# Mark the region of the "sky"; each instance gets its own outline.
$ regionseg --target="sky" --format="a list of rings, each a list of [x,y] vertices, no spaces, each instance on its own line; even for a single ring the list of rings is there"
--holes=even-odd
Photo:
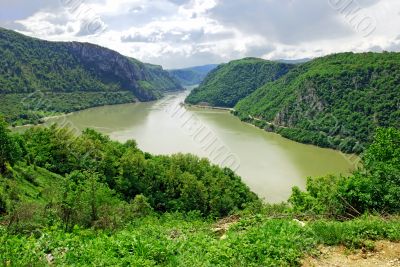
[[[201,0],[0,0],[0,27],[11,29],[30,36],[53,41],[77,41],[94,43],[117,51],[124,55],[136,58],[142,61],[161,65],[167,69],[219,63],[245,57],[258,57],[272,60],[312,58],[338,52],[393,51],[400,51],[400,0]]]

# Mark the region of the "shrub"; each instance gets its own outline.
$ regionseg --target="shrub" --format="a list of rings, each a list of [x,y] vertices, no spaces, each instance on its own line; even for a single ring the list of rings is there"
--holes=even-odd
[[[364,166],[362,169],[356,171],[349,177],[341,177],[329,176],[313,179],[308,179],[306,191],[302,193],[298,188],[294,188],[292,195],[289,200],[292,205],[293,210],[299,212],[308,212],[316,214],[324,214],[342,217],[351,217],[358,216],[366,212],[374,212],[395,214],[400,212],[400,130],[392,128],[386,129],[378,129],[373,143],[365,152],[363,156]]]

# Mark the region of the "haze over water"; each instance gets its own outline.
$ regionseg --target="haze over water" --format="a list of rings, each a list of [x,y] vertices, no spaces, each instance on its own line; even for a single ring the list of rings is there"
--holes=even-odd
[[[307,176],[320,176],[330,174],[346,174],[353,169],[352,165],[340,152],[297,143],[281,137],[276,134],[266,132],[253,126],[242,122],[227,111],[181,107],[186,110],[186,116],[191,116],[210,131],[238,160],[237,172],[252,190],[269,202],[278,202],[287,200],[293,186],[304,188]],[[168,95],[164,99],[148,103],[140,103],[100,107],[77,112],[67,116],[67,120],[78,129],[92,128],[109,135],[113,139],[123,142],[130,139],[135,139],[142,150],[155,154],[192,153],[202,157],[210,157],[210,153],[185,130],[180,119],[168,112],[182,102],[188,93],[187,91]],[[64,117],[47,120],[47,124],[65,121]]]

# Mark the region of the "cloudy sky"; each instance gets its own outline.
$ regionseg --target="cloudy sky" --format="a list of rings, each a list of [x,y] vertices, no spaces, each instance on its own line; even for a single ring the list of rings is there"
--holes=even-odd
[[[0,0],[0,26],[43,39],[59,41],[81,41],[95,43],[118,51],[123,54],[143,61],[162,65],[166,68],[177,68],[205,64],[226,62],[230,60],[249,56],[260,57],[267,59],[294,59],[314,57],[340,51],[400,51],[400,0],[394,0],[165,0]]]

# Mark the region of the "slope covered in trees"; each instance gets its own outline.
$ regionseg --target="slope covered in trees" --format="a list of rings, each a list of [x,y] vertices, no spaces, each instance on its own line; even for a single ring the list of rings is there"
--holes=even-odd
[[[97,188],[106,188],[110,194],[113,190],[121,199],[129,202],[137,195],[142,194],[146,196],[150,205],[157,211],[186,211],[197,210],[206,216],[210,215],[218,217],[227,215],[235,210],[242,209],[247,202],[257,201],[257,197],[242,183],[240,178],[229,169],[222,169],[212,164],[207,160],[190,155],[156,156],[143,152],[137,148],[135,141],[129,141],[123,144],[112,141],[108,137],[91,130],[84,131],[81,136],[77,137],[67,128],[58,129],[54,126],[47,128],[39,127],[27,130],[24,134],[12,134],[6,127],[5,123],[1,120],[0,129],[0,142],[1,146],[0,163],[0,171],[5,179],[0,182],[3,189],[6,183],[11,186],[9,178],[22,179],[26,178],[35,186],[35,176],[45,173],[44,177],[55,177],[62,176],[67,177],[64,185],[74,187],[79,186],[88,187],[80,183],[87,180],[93,182]],[[1,192],[7,195],[9,190]],[[0,198],[4,199],[4,194]]]
[[[361,54],[345,53],[326,56],[298,66],[277,81],[266,84],[241,101],[235,106],[236,114],[243,120],[251,122],[264,129],[277,132],[293,140],[339,149],[348,152],[361,152],[366,145],[370,143],[377,127],[393,127],[400,128],[400,53],[388,53],[365,53]]]
[[[199,87],[194,89],[185,101],[190,104],[204,104],[221,107],[233,107],[238,101],[252,93],[256,89],[268,82],[273,81],[285,74],[291,69],[292,65],[288,64],[273,62],[255,58],[244,58],[246,59],[236,60],[219,66],[209,73],[209,74],[200,85]]]
[[[108,137],[88,129],[79,137],[72,136],[68,130],[54,127],[32,129],[23,134],[14,134],[9,131],[5,122],[0,121],[0,263],[11,266],[94,265],[175,266],[301,266],[302,259],[307,255],[317,255],[319,246],[341,245],[353,250],[358,249],[373,252],[375,248],[374,241],[383,239],[400,242],[399,198],[400,156],[400,131],[393,128],[378,130],[374,141],[363,157],[363,168],[348,177],[334,177],[330,176],[309,180],[305,192],[295,187],[289,202],[277,205],[262,204],[249,190],[232,171],[211,165],[208,161],[190,155],[154,156],[139,150],[133,140],[125,143],[112,142]],[[214,219],[227,215],[232,215],[220,220]]]
[[[82,106],[92,106],[104,104],[113,104],[121,102],[144,101],[154,100],[160,97],[163,92],[182,89],[178,82],[159,66],[145,64],[134,59],[128,58],[114,51],[88,43],[66,42],[50,42],[28,37],[9,30],[0,28],[0,98],[7,100],[13,93],[12,99],[18,98],[17,102],[21,102],[30,96],[24,95],[39,91],[46,95],[45,100],[52,101],[53,94],[61,94],[66,103],[72,102],[76,95],[69,95],[69,93],[81,93],[83,99],[89,99],[92,92],[101,93],[108,93],[110,97],[104,97],[104,101],[83,101]],[[8,121],[15,121],[28,115],[32,117],[39,116],[40,112],[32,111],[32,107],[25,107],[21,104],[14,107],[15,113],[9,113],[3,108],[8,103],[2,103],[0,110],[6,117]],[[41,112],[51,112],[58,110],[47,107],[40,107]],[[76,110],[80,107],[76,105],[70,105],[69,109]],[[124,95],[120,100],[116,99],[122,95]]]
[[[207,74],[218,66],[219,65],[211,64],[209,65],[199,66],[181,69],[168,70],[172,77],[173,77],[181,83],[182,85],[187,86],[197,85],[201,83],[207,75]]]

